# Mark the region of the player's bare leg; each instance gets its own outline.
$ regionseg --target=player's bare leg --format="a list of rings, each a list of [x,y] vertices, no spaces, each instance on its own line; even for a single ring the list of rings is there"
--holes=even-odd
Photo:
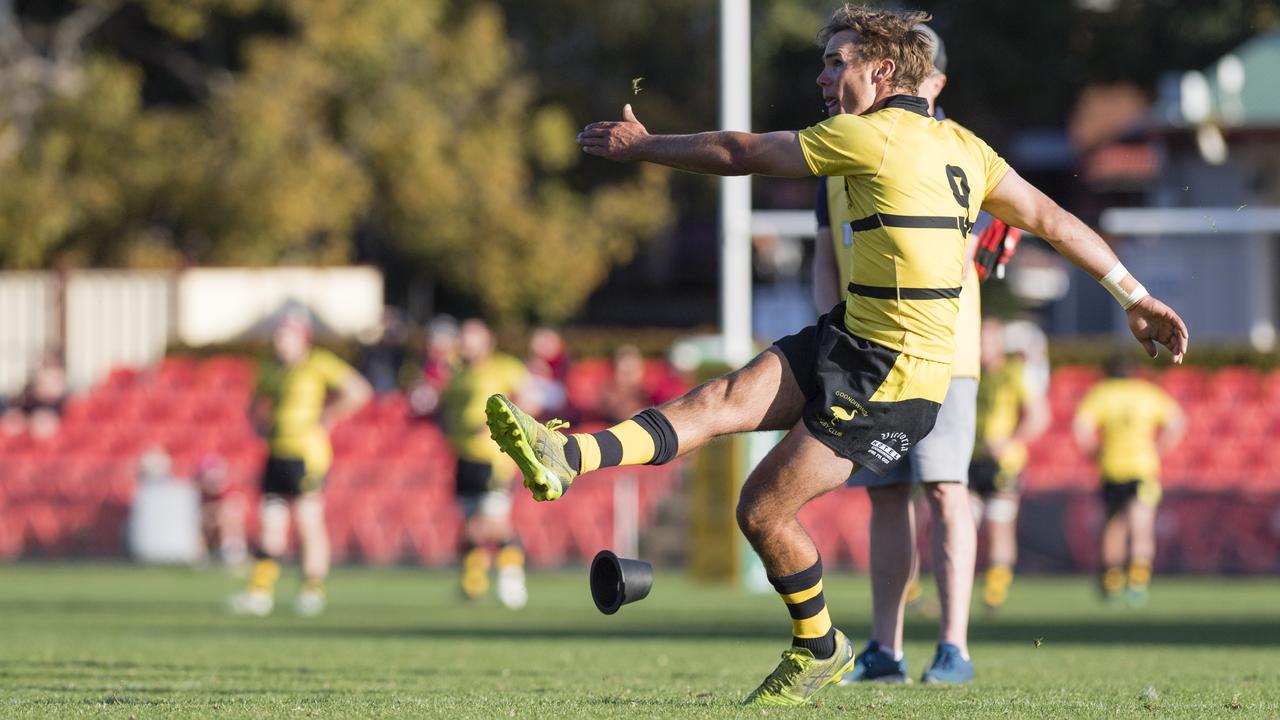
[[[1129,532],[1129,519],[1126,511],[1123,510],[1109,514],[1104,523],[1101,536],[1101,562],[1104,573],[1099,581],[1104,598],[1117,600],[1125,587],[1127,578],[1124,567],[1126,556],[1126,548]]]
[[[303,578],[303,586],[295,604],[296,611],[300,614],[310,616],[318,614],[323,610],[325,602],[324,583],[330,568],[330,544],[324,517],[324,495],[319,491],[304,493],[293,502],[294,519],[298,530]]]
[[[492,396],[486,405],[487,421],[494,441],[521,468],[525,485],[539,501],[558,499],[579,474],[610,466],[664,463],[699,448],[716,437],[755,430],[788,429],[798,420],[805,399],[785,358],[777,348],[769,348],[741,369],[698,386],[688,393],[657,408],[647,409],[630,419],[598,433],[566,435],[556,432],[566,425],[554,420],[543,426],[501,394]]]
[[[916,558],[910,484],[899,484],[867,488],[872,505],[870,529],[871,559],[870,563],[873,615],[870,639],[896,658],[900,656],[903,649],[903,637],[906,589],[914,574]]]
[[[999,492],[994,494],[987,500],[985,509],[988,535],[988,565],[984,582],[983,602],[992,611],[1001,607],[1007,599],[1017,559],[1017,516],[1020,496],[1016,493]]]
[[[682,396],[658,407],[671,424],[679,440],[677,457],[693,451],[720,436],[760,430],[788,430],[796,423],[804,404],[804,397],[785,358],[776,347],[771,347],[739,370],[703,383]]]
[[[1155,551],[1155,525],[1156,507],[1135,497],[1129,504],[1125,511],[1130,531],[1130,555],[1127,576],[1128,600],[1131,605],[1140,606],[1146,603],[1151,577]]]
[[[967,638],[970,604],[976,559],[976,533],[970,508],[969,489],[958,481],[925,483],[925,492],[933,517],[932,549],[934,571],[940,605],[939,642],[955,645],[964,655],[968,655]]]
[[[816,546],[797,518],[798,511],[812,499],[841,486],[856,466],[811,436],[800,424],[796,424],[753,472],[743,487],[737,510],[738,525],[760,557],[772,583],[787,605],[793,628],[792,647],[783,653],[782,662],[746,700],[747,704],[799,705],[814,693],[829,684],[835,684],[854,664],[853,648],[846,637],[832,626],[822,589],[822,568]]]
[[[274,606],[274,588],[280,574],[279,560],[287,549],[289,522],[289,504],[285,499],[274,495],[269,495],[263,498],[260,513],[260,529],[259,542],[256,552],[257,558],[251,570],[247,588],[230,599],[230,609],[233,613],[262,616],[270,613]]]

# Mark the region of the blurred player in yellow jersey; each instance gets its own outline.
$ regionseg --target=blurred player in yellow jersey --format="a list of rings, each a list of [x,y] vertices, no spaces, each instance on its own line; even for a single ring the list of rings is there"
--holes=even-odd
[[[1146,602],[1155,550],[1155,514],[1162,492],[1159,480],[1161,454],[1168,452],[1181,440],[1185,427],[1184,415],[1175,400],[1153,383],[1130,376],[1130,366],[1125,358],[1118,356],[1107,362],[1108,378],[1095,386],[1086,394],[1077,411],[1073,429],[1077,443],[1085,454],[1097,459],[1102,481],[1102,494],[1106,515],[1102,538],[1102,566],[1101,590],[1108,600],[1118,599],[1126,589],[1129,603],[1138,607]],[[1125,570],[1126,542],[1128,546],[1128,566]]]
[[[280,572],[278,562],[287,549],[290,511],[296,524],[302,559],[303,585],[294,607],[300,615],[317,615],[324,609],[324,582],[329,572],[330,552],[324,517],[323,484],[333,460],[329,434],[333,427],[363,406],[372,393],[369,383],[355,370],[331,352],[311,346],[311,319],[304,309],[287,311],[272,334],[276,361],[260,375],[251,416],[257,428],[268,440],[269,454],[261,479],[262,499],[260,544],[255,550],[257,557],[246,591],[232,598],[231,610],[241,614],[265,615],[272,611],[274,586]]]
[[[988,537],[988,559],[982,598],[989,610],[999,608],[1007,599],[1017,557],[1017,518],[1021,488],[1021,474],[1027,462],[1027,446],[1047,429],[1050,417],[1045,395],[1031,385],[1023,359],[1007,352],[1004,335],[1004,325],[999,319],[990,318],[983,320],[981,344],[982,372],[977,399],[977,431],[969,475],[975,519],[979,524],[985,520]]]
[[[489,589],[489,570],[496,557],[498,598],[506,607],[519,608],[527,602],[523,553],[511,523],[511,483],[517,472],[516,465],[504,456],[490,437],[486,422],[485,406],[489,396],[498,393],[528,397],[525,391],[531,378],[524,364],[515,357],[496,352],[493,335],[482,320],[472,319],[462,323],[459,336],[461,363],[442,393],[440,418],[457,457],[456,497],[465,518],[460,554],[462,567],[461,586],[464,597],[477,600]]]

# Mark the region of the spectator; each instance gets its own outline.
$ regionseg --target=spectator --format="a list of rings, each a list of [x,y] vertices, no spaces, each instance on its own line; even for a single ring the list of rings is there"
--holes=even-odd
[[[529,351],[526,364],[530,373],[530,387],[526,389],[531,401],[536,404],[543,414],[561,414],[567,403],[567,392],[565,383],[569,362],[564,341],[557,331],[548,327],[540,327],[535,329],[530,338]]]
[[[456,320],[448,315],[439,315],[429,323],[426,329],[426,348],[421,381],[410,395],[411,412],[417,417],[429,417],[437,411],[442,393],[449,383],[460,362],[459,329]]]
[[[598,406],[596,410],[601,419],[614,423],[620,422],[655,404],[655,399],[644,384],[645,362],[642,354],[635,346],[623,345],[614,352],[612,376],[601,392]]]
[[[66,372],[58,352],[47,351],[41,357],[33,372],[31,379],[23,390],[5,410],[2,424],[6,434],[20,434],[25,431],[34,439],[46,439],[54,435],[59,429],[62,410],[67,396],[67,385]]]
[[[362,373],[369,382],[375,394],[381,395],[396,392],[400,387],[400,371],[405,361],[407,330],[401,311],[397,308],[389,306],[384,309],[380,325],[374,329],[376,337],[364,347],[362,360],[360,364]]]

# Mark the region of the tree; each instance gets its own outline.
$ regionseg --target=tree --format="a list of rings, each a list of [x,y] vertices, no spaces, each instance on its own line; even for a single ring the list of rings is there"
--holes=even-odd
[[[11,182],[0,188],[0,261],[7,267],[41,267],[62,253],[104,264],[166,264],[183,257],[202,264],[349,263],[357,228],[394,247],[443,284],[474,297],[497,318],[559,320],[571,315],[617,263],[630,259],[636,244],[668,224],[671,214],[664,172],[639,171],[622,181],[575,189],[568,177],[580,155],[573,144],[574,124],[557,104],[539,103],[532,75],[519,67],[499,9],[488,3],[454,3],[443,0],[149,0],[142,2],[88,2],[31,22],[41,36],[70,38],[37,49],[14,20],[11,3],[0,3],[0,93],[13,98],[25,63],[49,61],[62,75],[42,83],[25,115],[0,116],[0,169]],[[6,36],[25,51],[4,55]],[[181,88],[149,98],[166,85]]]

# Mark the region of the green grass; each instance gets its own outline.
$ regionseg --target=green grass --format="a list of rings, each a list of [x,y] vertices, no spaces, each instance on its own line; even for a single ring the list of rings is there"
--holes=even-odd
[[[513,613],[490,603],[465,607],[455,602],[453,575],[410,570],[342,570],[331,580],[331,612],[313,621],[294,617],[286,607],[294,583],[282,583],[283,609],[269,619],[229,618],[219,603],[237,584],[219,572],[76,565],[0,565],[0,717],[218,718],[505,717],[589,718],[854,717],[1276,717],[1280,711],[1280,582],[1159,579],[1149,608],[1141,611],[1103,609],[1085,579],[1017,579],[1009,608],[994,620],[975,616],[972,648],[980,679],[969,687],[858,687],[826,689],[813,707],[790,710],[745,710],[736,704],[773,666],[789,635],[785,613],[777,598],[688,584],[677,572],[659,572],[653,595],[609,618],[596,613],[587,593],[585,571],[534,576],[529,608]],[[868,589],[863,577],[829,577],[827,594],[836,621],[859,645],[867,633]],[[907,652],[915,677],[931,655],[935,626],[929,620],[910,618]]]

